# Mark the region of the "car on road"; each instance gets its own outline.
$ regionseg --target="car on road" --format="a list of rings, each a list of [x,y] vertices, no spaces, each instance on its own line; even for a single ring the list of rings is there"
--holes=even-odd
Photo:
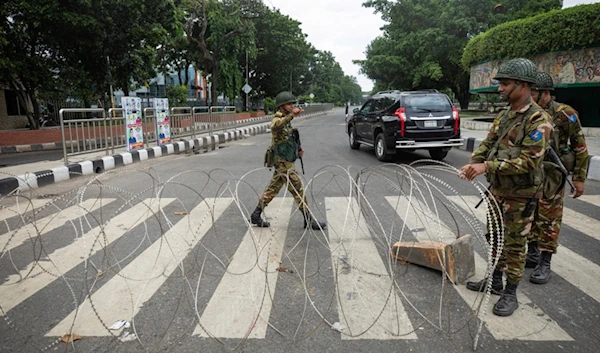
[[[464,145],[464,141],[461,137],[459,112],[447,95],[436,90],[431,89],[414,91],[385,91],[379,92],[369,98],[361,108],[354,109],[353,114],[347,121],[346,127],[349,138],[349,144],[352,149],[359,149],[361,145],[374,147],[376,156],[380,161],[387,161],[395,154],[401,151],[413,151],[419,149],[427,149],[432,159],[441,160],[446,157],[452,147]]]

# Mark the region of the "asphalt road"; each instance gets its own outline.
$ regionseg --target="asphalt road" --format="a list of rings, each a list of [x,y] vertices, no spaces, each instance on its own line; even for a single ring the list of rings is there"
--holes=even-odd
[[[560,250],[553,264],[557,272],[546,286],[530,284],[526,276],[519,287],[520,311],[511,318],[499,318],[488,312],[480,335],[475,311],[481,298],[472,301],[462,285],[452,286],[437,270],[391,261],[388,250],[395,241],[422,241],[427,236],[473,234],[477,256],[485,258],[482,240],[483,226],[467,208],[474,205],[478,191],[442,166],[414,169],[406,165],[429,156],[426,150],[402,154],[387,166],[376,160],[372,148],[349,149],[342,109],[328,115],[298,122],[304,148],[305,183],[312,213],[329,224],[327,231],[305,231],[289,193],[282,191],[266,210],[266,218],[274,224],[269,231],[247,226],[247,220],[272,173],[261,166],[270,137],[264,134],[230,143],[215,151],[196,155],[174,155],[146,161],[91,179],[79,178],[41,188],[31,195],[39,203],[54,200],[36,214],[35,228],[25,229],[20,217],[8,212],[0,229],[0,305],[4,321],[0,328],[0,350],[8,352],[68,351],[73,352],[447,352],[470,352],[478,335],[478,351],[515,352],[596,352],[600,341],[599,240],[596,229],[600,224],[600,183],[592,181],[586,185],[586,201],[568,199]],[[444,162],[458,168],[469,160],[469,153],[453,149]],[[83,337],[72,344],[61,343],[57,338],[70,331]],[[116,330],[107,329],[120,318],[131,321],[132,328]],[[124,331],[136,334],[137,339],[122,343]],[[15,208],[15,198],[1,200],[3,205]],[[160,198],[160,208],[151,201]],[[406,208],[407,199],[415,203]],[[442,195],[451,196],[451,204]]]
[[[37,151],[16,153],[4,154],[0,154],[0,172],[2,167],[18,165],[43,161],[61,161],[63,158],[63,150],[49,150],[47,151]]]

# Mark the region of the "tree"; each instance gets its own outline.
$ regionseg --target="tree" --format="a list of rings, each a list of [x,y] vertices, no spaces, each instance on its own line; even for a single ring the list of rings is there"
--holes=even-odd
[[[456,96],[462,108],[467,108],[469,99],[468,84],[469,75],[461,65],[462,53],[469,39],[495,25],[506,21],[529,16],[561,7],[561,0],[508,0],[503,2],[501,9],[494,10],[497,0],[404,0],[400,2],[384,0],[370,0],[363,5],[374,9],[388,23],[384,28],[384,34],[371,42],[366,51],[366,60],[354,61],[361,66],[361,71],[375,81],[375,89],[389,89],[450,88]]]
[[[306,35],[302,32],[299,22],[284,15],[277,10],[272,11],[267,9],[264,14],[255,20],[256,42],[256,59],[251,61],[252,72],[250,79],[250,84],[258,94],[273,97],[283,90],[289,90],[291,82],[293,92],[301,94],[307,87],[300,83],[302,76],[306,77],[308,69],[307,63],[314,51],[306,41]]]
[[[104,92],[108,92],[108,77],[114,77],[115,88],[122,88],[127,94],[133,82],[141,83],[155,76],[154,68],[156,48],[162,43],[169,27],[176,24],[174,17],[174,3],[170,0],[123,0],[116,2],[108,0],[77,0],[71,1],[39,0],[6,0],[0,10],[0,32],[3,58],[0,62],[0,82],[15,90],[24,107],[32,128],[38,128],[39,108],[37,97],[40,92],[61,90],[67,96],[89,99],[94,95],[104,98]],[[106,57],[110,57],[110,68]]]
[[[255,19],[263,8],[260,0],[225,0],[221,1],[211,0],[192,0],[189,5],[189,14],[185,26],[186,35],[197,45],[201,53],[201,61],[195,64],[210,74],[211,90],[211,104],[214,105],[219,92],[231,93],[219,88],[220,80],[222,76],[231,84],[238,81],[236,77],[240,76],[239,72],[235,72],[240,66],[233,64],[232,60],[239,57],[239,50],[243,48],[242,43],[249,43],[253,38],[253,26],[252,19]]]

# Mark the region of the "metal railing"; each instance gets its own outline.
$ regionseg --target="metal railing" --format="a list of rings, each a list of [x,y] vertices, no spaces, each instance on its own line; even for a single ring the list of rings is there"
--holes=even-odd
[[[71,151],[70,155],[76,155],[104,149],[109,156],[109,150],[112,145],[112,151],[114,154],[114,146],[108,141],[112,140],[112,119],[108,118],[104,109],[100,108],[65,108],[59,110],[59,115],[63,147],[63,154],[65,165],[68,164],[67,141],[69,142]],[[97,113],[101,114],[101,119],[93,117],[86,117],[87,113]],[[72,116],[65,120],[65,112]],[[83,114],[83,118],[76,118],[78,114]]]
[[[101,108],[66,108],[59,111],[60,122],[63,146],[64,163],[68,165],[68,157],[81,154],[104,150],[107,156],[110,152],[114,154],[115,148],[123,147],[127,145],[125,122],[122,108],[112,108],[105,111]],[[256,122],[249,122],[241,123],[237,121],[236,109],[232,106],[214,106],[212,107],[174,107],[170,109],[170,131],[172,140],[188,137],[196,138],[200,134],[213,134],[218,131],[234,130],[242,125],[250,125]],[[156,114],[154,108],[144,108],[143,113],[144,139],[146,148],[155,141],[158,145],[158,134],[156,130]],[[324,105],[320,106],[309,106],[305,113],[309,114],[332,109],[332,105]],[[264,116],[263,120],[269,120],[272,116]]]

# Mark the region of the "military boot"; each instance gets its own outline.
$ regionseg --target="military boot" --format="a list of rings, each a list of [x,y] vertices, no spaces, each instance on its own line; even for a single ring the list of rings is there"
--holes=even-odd
[[[530,277],[530,282],[537,284],[544,284],[548,282],[550,278],[551,272],[551,258],[553,254],[551,252],[543,251],[541,255],[541,260],[532,273]]]
[[[498,301],[494,306],[493,311],[494,314],[500,316],[508,316],[512,315],[519,305],[517,299],[516,292],[518,285],[513,283],[507,282],[506,288]]]
[[[497,295],[501,295],[504,291],[504,287],[502,279],[503,277],[503,271],[495,270],[492,275],[491,294]],[[487,288],[487,283],[488,279],[487,277],[477,282],[467,282],[466,286],[469,290],[481,292],[485,292]]]
[[[311,212],[306,212],[304,215],[304,228],[306,229],[310,223],[311,229],[316,230],[325,229],[327,226],[325,222],[320,222],[314,219],[310,213]]]
[[[528,243],[528,245],[526,261],[525,267],[528,268],[535,268],[538,264],[540,262],[541,254],[539,248],[538,250],[538,245],[537,241],[533,241]]]
[[[262,219],[261,215],[262,213],[262,208],[259,207],[261,206],[257,206],[253,213],[251,215],[251,223],[259,227],[269,227],[270,223]]]

